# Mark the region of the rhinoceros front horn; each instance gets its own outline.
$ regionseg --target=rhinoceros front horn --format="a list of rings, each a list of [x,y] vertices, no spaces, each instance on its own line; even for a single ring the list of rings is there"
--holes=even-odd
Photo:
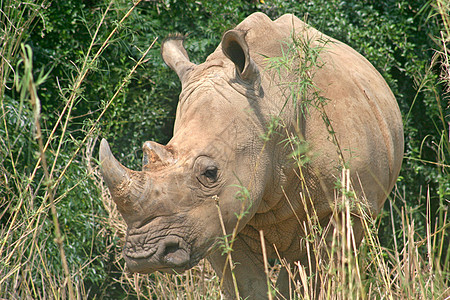
[[[111,151],[108,142],[103,138],[100,145],[100,153],[101,171],[106,184],[107,184],[108,188],[113,188],[117,187],[130,180],[130,175],[129,177],[128,169],[121,164],[121,163],[116,160]]]
[[[112,197],[126,221],[127,221],[126,215],[135,213],[136,203],[139,197],[146,192],[147,186],[143,172],[139,172],[131,170],[122,165],[112,154],[108,142],[103,138],[100,145],[100,152],[99,156],[103,178],[110,191]]]

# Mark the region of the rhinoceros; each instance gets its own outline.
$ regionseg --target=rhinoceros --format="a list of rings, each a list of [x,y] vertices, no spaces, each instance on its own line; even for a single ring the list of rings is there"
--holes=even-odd
[[[334,188],[343,168],[349,169],[357,200],[366,203],[373,217],[379,213],[399,174],[403,153],[403,126],[398,104],[388,85],[376,69],[361,55],[345,44],[321,33],[291,14],[286,14],[273,21],[263,13],[254,13],[224,34],[218,47],[202,64],[191,63],[180,35],[172,35],[162,43],[161,51],[164,62],[176,72],[182,84],[172,138],[165,146],[152,141],[143,144],[143,171],[135,171],[127,168],[115,159],[106,140],[100,142],[100,159],[103,178],[127,226],[127,233],[123,253],[126,264],[131,272],[148,273],[156,271],[181,272],[190,268],[206,257],[218,275],[224,277],[223,290],[228,298],[236,297],[230,270],[222,274],[227,260],[218,246],[226,233],[236,232],[232,255],[239,296],[254,299],[267,298],[267,285],[260,237],[263,232],[268,259],[282,258],[289,262],[304,261],[306,251],[302,244],[306,234],[302,224],[313,209],[321,225],[330,219],[336,200]],[[297,40],[297,54],[289,68],[274,68],[274,59],[285,57],[293,40]],[[294,137],[306,148],[301,161],[295,160],[293,154],[298,147],[291,142]],[[353,224],[357,244],[364,237],[360,221]],[[315,63],[306,61],[310,51],[320,52]],[[312,66],[302,74],[295,70],[308,63]],[[311,83],[303,92],[298,92],[305,81]],[[286,286],[286,278],[280,275],[280,286]]]

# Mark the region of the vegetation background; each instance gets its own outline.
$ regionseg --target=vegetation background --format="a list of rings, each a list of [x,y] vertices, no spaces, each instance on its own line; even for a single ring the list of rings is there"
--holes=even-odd
[[[129,167],[139,169],[143,142],[150,139],[165,144],[170,138],[180,86],[178,78],[161,60],[159,47],[163,37],[176,32],[187,34],[186,47],[193,62],[200,63],[217,47],[224,31],[232,28],[254,11],[262,11],[274,19],[285,13],[293,13],[321,31],[348,44],[364,55],[384,76],[398,100],[403,116],[405,131],[405,153],[402,171],[395,190],[377,224],[381,246],[398,254],[402,262],[407,253],[402,250],[412,246],[403,232],[408,229],[412,232],[418,263],[424,259],[431,275],[441,277],[444,292],[449,283],[450,243],[447,216],[450,198],[450,109],[448,99],[449,59],[447,46],[450,38],[449,21],[450,4],[448,0],[364,0],[360,1],[328,0],[291,1],[287,0],[246,1],[240,0],[219,0],[213,1],[145,0],[137,2],[122,0],[26,0],[0,0],[0,297],[11,299],[65,299],[77,294],[79,298],[106,299],[171,298],[170,289],[187,291],[197,271],[203,276],[202,283],[194,287],[203,291],[216,283],[214,275],[201,269],[188,273],[187,277],[147,276],[145,281],[156,285],[175,281],[173,286],[162,287],[157,296],[152,289],[141,290],[142,277],[123,275],[123,262],[120,258],[121,238],[113,206],[108,201],[97,170],[98,142],[100,137],[107,138],[120,160]],[[445,295],[426,291],[419,295]]]

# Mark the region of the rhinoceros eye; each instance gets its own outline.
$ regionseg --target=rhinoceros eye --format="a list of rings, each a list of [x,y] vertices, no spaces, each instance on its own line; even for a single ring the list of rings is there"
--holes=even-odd
[[[195,165],[195,170],[196,176],[199,182],[206,187],[210,188],[214,186],[214,184],[218,181],[219,175],[219,170],[217,165],[215,161],[207,156],[201,156],[196,159]]]
[[[203,174],[206,177],[210,180],[212,181],[216,181],[217,179],[217,171],[218,171],[217,167],[213,166],[211,166],[207,168]]]

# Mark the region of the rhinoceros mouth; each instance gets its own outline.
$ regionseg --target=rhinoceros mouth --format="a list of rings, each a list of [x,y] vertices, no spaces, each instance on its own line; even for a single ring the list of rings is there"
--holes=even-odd
[[[142,273],[150,273],[156,271],[171,273],[175,272],[179,273],[191,268],[206,256],[217,240],[214,237],[206,240],[201,239],[202,235],[195,230],[196,226],[179,217],[176,220],[167,218],[153,218],[149,221],[141,222],[139,226],[129,227],[127,231],[126,240],[123,250],[123,256],[128,268],[131,272]]]
[[[129,258],[134,259],[145,259],[151,257],[156,251],[156,249],[153,249],[149,247],[151,246],[145,247],[145,244],[143,247],[139,247],[139,250],[132,250],[128,247],[124,248],[124,255]]]
[[[151,240],[147,239],[147,235],[143,234],[137,235],[133,235],[127,234],[125,245],[123,251],[124,256],[128,258],[135,259],[146,259],[152,256],[156,253],[157,249],[156,245],[157,245],[162,238],[155,238]]]
[[[128,269],[133,272],[144,273],[150,273],[154,271],[159,271],[171,273],[174,269],[176,272],[182,272],[196,264],[199,261],[193,261],[189,244],[182,238],[172,235],[155,238],[147,240],[146,235],[142,234],[138,236],[127,236],[127,241],[123,253]]]

